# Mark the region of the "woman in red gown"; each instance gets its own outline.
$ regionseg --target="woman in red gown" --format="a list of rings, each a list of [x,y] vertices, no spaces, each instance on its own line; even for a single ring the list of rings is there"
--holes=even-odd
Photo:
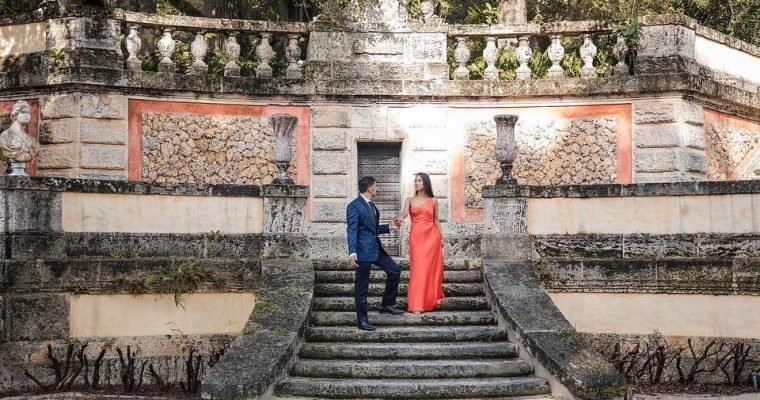
[[[415,313],[433,311],[444,298],[442,287],[443,275],[443,254],[442,250],[443,236],[438,216],[438,201],[434,196],[430,179],[426,173],[418,173],[415,177],[415,196],[406,198],[403,210],[399,217],[400,221],[408,216],[412,217],[409,239],[410,276],[407,298],[407,311]]]

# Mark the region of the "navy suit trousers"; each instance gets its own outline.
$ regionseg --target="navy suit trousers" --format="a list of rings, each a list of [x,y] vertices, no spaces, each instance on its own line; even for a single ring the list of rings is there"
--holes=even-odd
[[[400,276],[400,268],[392,258],[388,254],[381,250],[378,259],[373,262],[358,262],[358,266],[355,271],[354,293],[358,324],[369,323],[367,314],[368,310],[367,296],[369,288],[371,266],[374,264],[381,268],[386,274],[386,285],[380,307],[389,306],[395,306]]]

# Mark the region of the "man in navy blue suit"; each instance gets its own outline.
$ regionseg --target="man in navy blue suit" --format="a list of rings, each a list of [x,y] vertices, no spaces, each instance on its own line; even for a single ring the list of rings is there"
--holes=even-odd
[[[347,226],[347,236],[350,264],[355,267],[354,297],[359,330],[373,331],[377,328],[370,325],[367,314],[368,308],[367,300],[370,278],[370,272],[372,264],[379,266],[386,274],[386,285],[379,311],[381,313],[399,315],[405,312],[394,308],[396,300],[400,275],[400,268],[383,248],[378,235],[390,233],[390,228],[399,229],[399,223],[395,219],[393,224],[379,224],[379,212],[372,200],[376,196],[377,186],[374,177],[366,176],[359,179],[359,189],[360,195],[347,206],[346,214]]]

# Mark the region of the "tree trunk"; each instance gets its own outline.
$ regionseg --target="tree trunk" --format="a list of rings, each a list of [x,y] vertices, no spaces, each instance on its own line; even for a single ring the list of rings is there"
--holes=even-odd
[[[509,25],[522,24],[527,23],[527,15],[526,0],[499,0],[498,6],[499,12],[499,24]]]
[[[235,19],[240,18],[240,0],[204,0],[204,15],[208,17],[218,18]]]

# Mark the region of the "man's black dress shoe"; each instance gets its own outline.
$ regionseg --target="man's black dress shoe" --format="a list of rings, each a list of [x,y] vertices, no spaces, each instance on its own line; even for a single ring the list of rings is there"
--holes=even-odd
[[[399,310],[392,306],[384,306],[379,308],[379,313],[383,314],[387,314],[398,315],[404,314],[404,311]]]
[[[368,323],[360,323],[358,326],[359,331],[360,330],[369,331],[375,331],[376,329],[376,328]]]

